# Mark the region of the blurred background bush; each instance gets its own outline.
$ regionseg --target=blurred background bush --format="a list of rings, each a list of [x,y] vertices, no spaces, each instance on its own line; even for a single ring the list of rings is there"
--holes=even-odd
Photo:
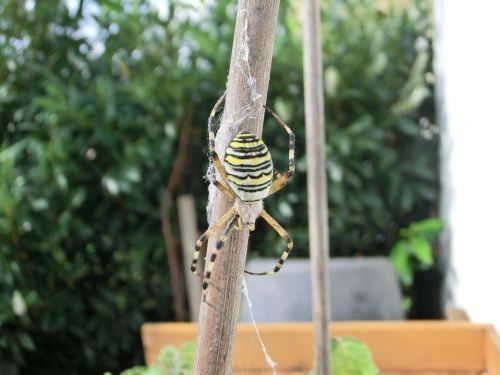
[[[66,1],[4,0],[0,4],[0,354],[21,364],[21,374],[94,374],[121,369],[142,361],[138,327],[146,320],[168,320],[173,318],[172,298],[161,227],[159,203],[173,167],[181,132],[187,132],[187,164],[183,166],[178,192],[196,195],[201,228],[204,224],[207,187],[204,177],[207,166],[206,121],[212,106],[224,89],[231,49],[236,1],[207,1],[196,7],[188,0],[165,0],[158,12],[159,1],[138,0]],[[392,7],[368,0],[323,1],[323,21],[329,191],[330,248],[332,256],[386,255],[398,240],[398,230],[434,214],[437,202],[437,131],[434,125],[432,56],[429,1],[410,1],[407,5]],[[293,128],[297,134],[298,173],[288,188],[266,202],[269,211],[294,235],[296,257],[308,256],[306,179],[302,79],[300,9],[296,0],[282,0],[279,29],[276,39],[268,102]],[[263,131],[278,169],[286,169],[287,137],[270,118]],[[259,225],[251,238],[251,255],[279,256],[283,246],[274,233]]]

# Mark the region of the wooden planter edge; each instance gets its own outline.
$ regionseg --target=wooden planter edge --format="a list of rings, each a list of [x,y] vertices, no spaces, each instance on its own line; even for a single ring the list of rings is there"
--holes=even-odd
[[[436,371],[479,372],[487,370],[490,375],[500,375],[500,340],[492,325],[465,322],[446,321],[392,322],[350,322],[330,324],[330,334],[334,336],[352,336],[364,342],[370,347],[376,364],[383,371],[391,372],[406,371],[410,372],[427,371]],[[271,357],[278,362],[278,372],[307,371],[313,367],[313,327],[311,323],[260,323],[257,327]],[[179,347],[184,341],[196,341],[197,325],[193,323],[145,323],[141,329],[146,363],[149,364],[155,361],[161,348],[169,343]],[[252,324],[240,323],[238,329],[234,360],[234,370],[248,372],[269,371]]]

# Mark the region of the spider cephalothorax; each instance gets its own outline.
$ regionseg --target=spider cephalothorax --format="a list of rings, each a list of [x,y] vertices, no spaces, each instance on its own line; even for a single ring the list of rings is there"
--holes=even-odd
[[[257,218],[261,217],[272,226],[287,243],[287,247],[273,270],[265,272],[244,272],[255,275],[268,275],[278,272],[287,258],[293,246],[293,241],[287,233],[263,208],[263,199],[281,189],[292,176],[295,170],[295,137],[291,130],[272,110],[264,106],[283,127],[289,136],[289,160],[287,172],[282,175],[274,170],[271,155],[264,142],[253,133],[246,131],[239,132],[232,140],[225,151],[224,166],[221,162],[215,149],[215,130],[212,122],[226,95],[219,99],[211,113],[209,120],[209,144],[211,161],[220,175],[225,184],[218,181],[214,169],[210,174],[211,182],[226,195],[235,200],[233,207],[213,225],[206,230],[196,243],[191,267],[191,271],[198,275],[203,276],[203,299],[206,300],[206,293],[216,258],[230,235],[233,229],[241,230],[245,227],[252,231]],[[224,224],[225,228],[211,255],[204,275],[196,270],[200,249],[203,243]],[[277,176],[273,182],[273,175]]]

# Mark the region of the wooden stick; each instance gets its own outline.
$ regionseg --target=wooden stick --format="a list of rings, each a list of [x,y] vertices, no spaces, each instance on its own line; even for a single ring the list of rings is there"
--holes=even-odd
[[[226,148],[232,138],[241,130],[247,130],[261,136],[264,114],[263,106],[267,97],[274,39],[278,16],[279,0],[239,0],[238,9],[227,88],[227,95],[222,122],[216,138],[216,149],[220,159],[224,157]],[[249,233],[246,229],[242,231],[233,231],[230,239],[217,259],[211,278],[211,283],[207,291],[207,302],[201,304],[200,310],[196,360],[194,367],[194,374],[203,375],[212,375],[231,374],[233,350],[241,298],[243,274],[246,257]],[[215,223],[234,204],[217,190],[212,206],[210,222]],[[210,238],[207,253],[210,257],[220,232]]]
[[[329,257],[328,212],[325,155],[325,131],[322,58],[320,28],[320,8],[318,0],[302,0],[304,19],[304,70],[305,90],[307,173],[309,230],[310,248],[312,267],[313,318],[315,327],[315,352],[317,375],[330,375],[330,341],[328,329],[330,314],[328,265]]]
[[[186,154],[189,143],[192,126],[193,116],[193,112],[189,112],[187,116],[182,119],[178,126],[181,132],[176,156],[172,170],[167,185],[164,190],[160,204],[160,209],[162,232],[166,248],[167,262],[170,276],[175,318],[178,321],[186,321],[184,298],[185,300],[185,294],[184,285],[182,281],[182,272],[179,265],[176,242],[173,232],[170,217],[170,210],[174,194],[181,182],[182,172],[187,160]]]
[[[195,198],[191,195],[180,195],[177,200],[180,234],[183,256],[183,264],[185,270],[190,270],[191,262],[193,251],[193,245],[198,238],[197,221],[195,202]],[[191,321],[197,321],[199,314],[199,303],[201,296],[201,280],[195,277],[189,272],[184,273],[186,283],[190,315]],[[200,267],[203,268],[204,263],[201,262],[202,258],[200,260]]]
[[[182,278],[182,272],[180,268],[177,250],[177,246],[172,229],[172,224],[170,218],[170,211],[172,199],[172,195],[169,189],[165,189],[160,204],[160,210],[162,225],[162,232],[166,246],[167,264],[169,270],[174,309],[175,321],[185,321],[186,319],[184,300],[185,295],[184,286]]]

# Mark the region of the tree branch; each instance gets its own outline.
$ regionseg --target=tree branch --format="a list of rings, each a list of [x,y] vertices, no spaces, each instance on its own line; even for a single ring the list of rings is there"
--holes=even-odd
[[[193,115],[191,111],[182,121],[179,127],[181,132],[176,157],[168,183],[164,190],[160,205],[160,209],[162,225],[162,232],[166,248],[167,262],[170,276],[172,292],[174,303],[174,312],[176,321],[186,321],[185,300],[185,291],[182,274],[180,267],[178,258],[177,245],[173,234],[170,216],[170,209],[172,202],[173,196],[181,180],[183,169],[186,163],[186,156],[192,125]]]

